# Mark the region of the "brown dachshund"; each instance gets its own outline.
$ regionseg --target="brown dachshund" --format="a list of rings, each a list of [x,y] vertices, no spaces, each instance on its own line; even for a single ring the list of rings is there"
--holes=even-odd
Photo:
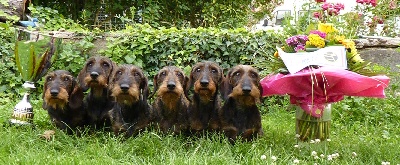
[[[189,126],[187,112],[189,105],[189,101],[187,97],[187,91],[184,89],[187,89],[188,77],[185,76],[182,70],[174,66],[167,66],[162,68],[154,78],[154,90],[156,97],[153,106],[154,111],[156,114],[156,120],[162,132],[173,132],[174,134],[187,133],[188,127]]]
[[[117,68],[111,77],[111,79],[109,87],[111,92],[111,96],[115,99],[115,103],[113,109],[109,113],[111,120],[112,128],[116,136],[121,133],[125,133],[125,137],[135,136],[140,131],[146,128],[150,123],[152,114],[151,109],[147,101],[148,91],[148,81],[144,74],[142,70],[136,66],[125,64],[127,65],[122,65]]]
[[[189,80],[190,88],[194,88],[194,93],[192,97],[192,101],[188,111],[191,133],[197,133],[201,132],[205,130],[211,131],[215,131],[219,130],[220,124],[218,116],[218,112],[220,108],[220,98],[218,94],[219,89],[223,78],[223,72],[219,65],[215,63],[210,61],[200,62],[194,65],[192,68]]]
[[[223,107],[219,110],[219,115],[221,122],[221,127],[225,134],[229,139],[229,140],[233,145],[238,135],[243,139],[248,141],[253,139],[253,138],[263,134],[261,122],[261,117],[260,113],[256,104],[260,102],[261,96],[262,88],[259,82],[260,78],[256,69],[248,65],[239,65],[230,69],[224,81],[224,89],[222,92],[224,96],[225,100]]]
[[[49,116],[52,122],[57,128],[68,131],[66,133],[73,133],[77,127],[84,126],[85,122],[85,112],[83,108],[83,101],[84,95],[82,90],[77,83],[75,79],[70,72],[63,70],[57,70],[47,74],[44,85],[43,94],[43,109],[47,110]]]
[[[108,127],[111,125],[110,121],[108,117],[108,112],[113,106],[112,98],[111,98],[108,86],[109,84],[109,78],[116,64],[107,57],[97,56],[89,58],[86,62],[85,67],[81,70],[78,76],[79,83],[83,91],[87,91],[90,87],[90,91],[87,95],[84,100],[85,108],[87,112],[89,125],[95,128],[99,128]]]

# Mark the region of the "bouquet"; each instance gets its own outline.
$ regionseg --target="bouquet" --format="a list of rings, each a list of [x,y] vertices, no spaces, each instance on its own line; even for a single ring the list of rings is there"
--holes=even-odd
[[[281,66],[274,69],[279,73],[273,75],[269,75],[261,80],[261,84],[263,88],[263,96],[290,94],[290,103],[296,106],[296,132],[300,140],[305,141],[316,139],[323,140],[329,138],[330,124],[330,104],[342,100],[345,96],[355,96],[385,98],[384,89],[388,86],[389,78],[380,74],[369,67],[371,63],[362,59],[357,51],[354,42],[344,36],[339,34],[338,30],[334,28],[333,24],[320,22],[315,30],[311,30],[307,33],[289,37],[283,45],[277,47],[277,51],[274,55],[276,66]]]

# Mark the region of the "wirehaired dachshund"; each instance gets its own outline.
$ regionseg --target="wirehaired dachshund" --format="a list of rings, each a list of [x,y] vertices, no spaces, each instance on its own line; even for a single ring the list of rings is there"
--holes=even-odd
[[[109,115],[111,119],[112,129],[116,136],[123,133],[125,137],[135,136],[140,131],[146,128],[150,123],[152,114],[150,106],[147,101],[148,91],[148,80],[141,69],[133,65],[125,64],[118,67],[113,73],[110,83],[109,87],[111,92],[111,96],[115,99],[115,103],[113,107],[109,112]]]
[[[107,127],[111,125],[108,115],[108,111],[112,108],[113,104],[108,88],[109,82],[109,78],[113,70],[116,66],[114,62],[109,59],[109,58],[101,56],[94,56],[89,58],[86,62],[84,68],[80,72],[78,76],[78,80],[80,85],[85,93],[90,87],[90,90],[84,100],[85,108],[87,112],[89,125],[97,129]]]
[[[260,102],[261,98],[262,87],[259,82],[260,78],[256,69],[251,66],[247,65],[237,65],[229,70],[223,84],[224,88],[222,92],[225,99],[224,106],[219,110],[219,115],[221,122],[221,128],[232,144],[236,141],[237,137],[240,136],[242,140],[249,141],[258,136],[263,134],[261,122],[261,116],[258,108],[256,104]]]
[[[167,66],[162,68],[154,78],[154,90],[156,97],[152,107],[156,115],[156,121],[160,129],[164,133],[171,132],[175,134],[186,134],[189,126],[187,113],[189,105],[189,101],[187,97],[187,84],[189,78],[185,76],[183,72],[180,68],[173,66]]]
[[[192,68],[191,73],[189,79],[190,89],[194,88],[193,94],[188,112],[189,117],[190,129],[192,133],[199,133],[205,130],[208,131],[219,131],[220,124],[218,116],[218,112],[220,108],[221,101],[219,95],[219,90],[223,77],[223,72],[219,65],[213,62],[209,61],[201,62],[195,64]]]
[[[43,109],[47,110],[49,116],[53,124],[58,128],[62,130],[66,130],[70,134],[76,131],[76,127],[83,127],[85,124],[85,112],[83,108],[83,102],[84,94],[82,90],[77,83],[75,79],[70,72],[63,70],[57,70],[46,74],[45,80],[42,98],[43,98]]]

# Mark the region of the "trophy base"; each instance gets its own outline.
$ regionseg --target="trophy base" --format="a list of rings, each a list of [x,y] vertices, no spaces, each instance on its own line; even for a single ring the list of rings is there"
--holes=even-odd
[[[33,124],[29,122],[25,121],[23,121],[15,119],[10,119],[9,122],[10,125],[23,126],[32,126]]]

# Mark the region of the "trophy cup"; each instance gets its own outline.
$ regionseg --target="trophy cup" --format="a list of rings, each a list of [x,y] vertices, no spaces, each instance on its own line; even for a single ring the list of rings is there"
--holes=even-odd
[[[14,51],[16,64],[19,71],[22,77],[25,82],[22,86],[26,89],[26,91],[22,99],[14,108],[13,113],[9,121],[11,125],[33,125],[33,120],[34,114],[32,105],[30,103],[30,96],[31,92],[35,89],[35,84],[39,79],[45,75],[50,67],[52,62],[61,49],[62,38],[56,38],[53,36],[45,36],[38,33],[35,34],[21,30],[19,30],[17,34],[17,38]]]

